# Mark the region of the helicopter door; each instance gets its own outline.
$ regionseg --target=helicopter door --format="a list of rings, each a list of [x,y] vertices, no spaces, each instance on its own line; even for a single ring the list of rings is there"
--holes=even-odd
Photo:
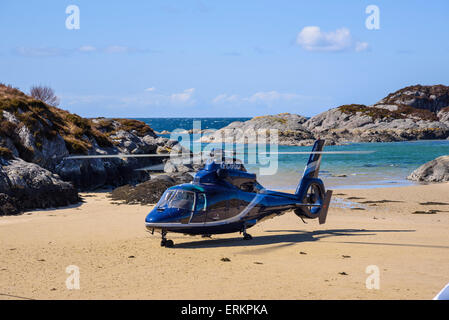
[[[205,193],[196,193],[195,208],[195,209],[192,213],[190,220],[191,223],[199,223],[197,222],[203,223],[205,222],[206,216],[207,201]]]

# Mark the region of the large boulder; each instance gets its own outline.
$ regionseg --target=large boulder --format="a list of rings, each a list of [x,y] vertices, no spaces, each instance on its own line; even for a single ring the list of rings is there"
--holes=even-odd
[[[8,160],[1,159],[2,165],[0,169],[0,215],[15,214],[31,209],[64,206],[76,203],[80,201],[77,190],[71,183],[61,180],[59,176],[33,163],[26,162],[20,159]]]
[[[422,182],[444,182],[449,181],[449,157],[448,155],[442,156],[435,159],[431,161],[426,163],[415,170],[407,177],[407,179]]]

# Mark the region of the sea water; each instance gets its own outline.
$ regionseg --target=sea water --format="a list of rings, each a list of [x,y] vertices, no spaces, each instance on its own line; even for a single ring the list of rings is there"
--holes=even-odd
[[[411,172],[423,164],[440,156],[449,154],[449,140],[421,140],[419,141],[375,143],[354,143],[338,146],[326,146],[324,151],[376,151],[369,154],[326,154],[322,157],[320,176],[329,188],[361,188],[395,186],[411,185],[416,183],[405,179]],[[278,168],[275,174],[269,175],[258,175],[258,181],[267,188],[282,189],[294,189],[303,173],[304,167],[308,159],[308,155],[286,155],[280,154],[278,160]],[[160,132],[164,130],[171,131],[175,129],[192,129],[192,120],[201,120],[201,129],[219,129],[234,121],[245,121],[250,118],[144,118],[138,119],[147,123],[155,130]],[[278,152],[293,151],[310,151],[312,147],[278,146]],[[259,173],[258,164],[247,164],[247,168],[249,172]],[[180,142],[187,147],[188,143]]]

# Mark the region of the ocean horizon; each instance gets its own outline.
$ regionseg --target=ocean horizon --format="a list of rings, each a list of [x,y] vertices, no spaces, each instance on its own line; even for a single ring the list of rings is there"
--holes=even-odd
[[[449,140],[418,140],[417,141],[366,143],[353,143],[337,146],[326,146],[324,151],[376,151],[370,154],[330,154],[324,155],[321,165],[320,176],[329,188],[363,188],[386,187],[413,185],[418,183],[405,179],[411,172],[423,164],[440,156],[449,154]],[[251,164],[246,164],[248,171],[256,173],[259,181],[264,187],[283,190],[294,189],[302,175],[308,156],[304,155],[279,155],[277,172],[273,175],[259,175],[259,165]],[[234,121],[246,121],[252,118],[245,117],[237,118],[232,117],[222,118],[191,118],[186,117],[182,118],[135,118],[146,123],[156,131],[160,132],[165,130],[170,132],[176,129],[190,130],[194,120],[201,121],[201,129],[219,129],[226,126]],[[292,151],[309,151],[311,147],[281,146],[277,147],[279,152]],[[193,142],[180,141],[183,146],[192,148]],[[201,148],[209,144],[202,143]],[[220,147],[221,143],[215,146]]]

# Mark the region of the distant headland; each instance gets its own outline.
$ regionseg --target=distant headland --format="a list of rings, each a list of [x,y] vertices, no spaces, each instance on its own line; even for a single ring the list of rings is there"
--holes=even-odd
[[[343,105],[329,110],[308,119],[297,114],[284,113],[255,117],[248,121],[242,122],[234,122],[223,128],[211,134],[207,134],[201,138],[201,142],[224,142],[224,133],[234,135],[233,139],[238,142],[242,142],[246,140],[251,143],[251,136],[256,139],[254,135],[248,134],[248,132],[255,132],[260,129],[277,129],[279,133],[279,144],[296,146],[311,145],[316,138],[326,139],[328,144],[341,144],[351,142],[385,142],[436,139],[447,139],[449,135],[449,86],[439,85],[428,86],[416,85],[404,88],[390,94],[375,104],[369,106],[358,104]]]

